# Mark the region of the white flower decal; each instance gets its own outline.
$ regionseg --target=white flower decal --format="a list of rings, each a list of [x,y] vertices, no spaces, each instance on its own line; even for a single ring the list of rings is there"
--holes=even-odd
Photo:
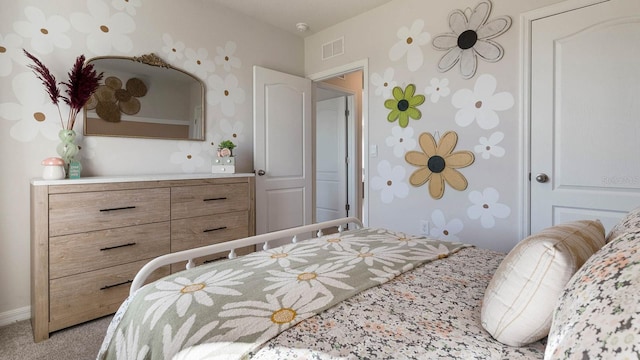
[[[496,127],[499,123],[499,117],[496,111],[503,111],[511,108],[514,104],[514,98],[509,92],[503,92],[495,94],[497,83],[496,78],[489,74],[482,74],[477,80],[473,91],[466,89],[462,89],[456,92],[452,98],[452,104],[459,109],[456,113],[455,118],[456,123],[461,127],[465,127],[469,125],[475,120],[482,129],[491,129]]]
[[[237,47],[236,43],[232,41],[228,41],[224,48],[219,46],[216,48],[217,54],[214,59],[216,64],[223,67],[226,72],[230,72],[234,68],[239,69],[241,66],[241,60],[234,55]]]
[[[137,10],[135,9],[139,8],[143,5],[141,0],[113,0],[112,2],[112,6],[116,9],[120,11],[125,10],[130,16],[136,15]]]
[[[178,143],[179,151],[175,152],[171,154],[170,159],[171,163],[176,164],[181,164],[182,170],[186,173],[193,173],[199,167],[204,166],[204,159],[201,155],[202,149],[202,145],[197,142],[188,142],[182,141]]]
[[[451,220],[447,222],[443,212],[438,209],[433,211],[431,218],[433,226],[430,230],[430,236],[434,238],[446,241],[458,241],[459,239],[456,234],[460,233],[463,228],[463,224],[461,220],[456,218]]]
[[[4,37],[0,33],[0,76],[6,76],[12,73],[13,69],[13,60],[20,64],[26,64],[26,58],[23,53],[22,46],[23,41],[21,37],[14,34],[8,34]]]
[[[184,64],[185,70],[195,75],[201,79],[207,79],[209,73],[213,73],[215,70],[215,65],[213,61],[209,59],[209,55],[207,50],[203,48],[199,48],[198,50],[194,50],[189,48],[190,49],[186,49],[185,54],[187,59]]]
[[[488,62],[497,62],[503,57],[504,49],[497,43],[491,40],[507,31],[511,25],[511,18],[507,16],[497,17],[487,22],[491,9],[491,1],[481,1],[475,8],[468,19],[464,12],[460,10],[455,10],[449,14],[449,23],[452,33],[446,33],[434,37],[432,44],[435,49],[447,51],[439,61],[437,69],[441,72],[445,72],[453,68],[459,61],[462,78],[468,79],[474,76],[477,68],[477,56]]]
[[[470,206],[467,210],[468,217],[473,220],[480,219],[483,228],[491,228],[495,226],[495,218],[503,219],[508,217],[511,212],[510,208],[506,205],[498,202],[499,198],[499,194],[497,190],[491,187],[488,187],[481,192],[475,191],[470,192],[469,199],[474,205]]]
[[[205,138],[206,140],[202,144],[202,149],[206,152],[211,156],[216,156],[217,152],[218,144],[223,140],[223,136],[219,132],[207,131]]]
[[[40,9],[32,6],[27,6],[24,11],[28,21],[16,21],[13,26],[15,31],[22,37],[31,39],[30,46],[39,53],[46,54],[53,52],[54,48],[69,49],[72,44],[71,40],[66,33],[70,28],[69,22],[63,17],[58,15],[54,15],[48,18],[45,15]]]
[[[407,66],[410,71],[416,71],[423,65],[424,57],[421,46],[427,44],[431,39],[431,35],[427,32],[423,32],[424,25],[424,21],[420,19],[414,21],[410,28],[402,27],[397,31],[398,42],[392,46],[389,52],[389,56],[392,61],[396,61],[406,55],[407,59]]]
[[[413,137],[414,131],[412,127],[403,128],[399,126],[394,126],[391,131],[392,134],[386,138],[386,143],[388,147],[393,147],[393,152],[396,157],[403,157],[406,151],[414,149],[417,143]]]
[[[489,159],[491,156],[500,157],[504,156],[505,152],[504,148],[497,145],[504,139],[504,133],[500,132],[495,132],[488,139],[485,137],[481,137],[479,140],[479,144],[474,147],[474,152],[481,154],[484,159]]]
[[[204,273],[193,280],[182,277],[177,277],[170,281],[160,280],[153,285],[158,291],[147,294],[143,300],[153,302],[148,308],[144,315],[143,322],[145,322],[151,317],[150,327],[153,328],[162,315],[175,304],[177,314],[180,318],[184,316],[194,300],[199,304],[203,306],[212,306],[216,297],[210,295],[217,295],[238,296],[243,294],[230,287],[241,284],[240,280],[252,275],[252,272],[244,272],[241,270],[235,270],[228,269],[220,271],[216,270]]]
[[[162,38],[164,45],[162,48],[163,53],[166,55],[166,60],[171,63],[175,63],[176,61],[180,60],[184,57],[185,45],[183,42],[178,41],[174,41],[170,34],[164,33]]]
[[[245,99],[245,94],[244,90],[238,87],[238,79],[232,74],[227,74],[223,80],[220,76],[214,74],[207,80],[210,88],[207,92],[207,102],[214,106],[220,104],[222,112],[225,116],[231,116],[235,115],[235,110],[236,104],[242,104]]]
[[[448,86],[449,84],[449,80],[445,78],[441,79],[435,78],[431,78],[430,85],[425,88],[425,94],[430,95],[430,99],[432,103],[437,103],[441,97],[446,97],[450,94],[450,90]]]
[[[245,138],[243,132],[244,124],[240,121],[232,122],[226,119],[223,119],[220,124],[220,128],[224,134],[224,138],[233,141],[237,145],[244,142]]]
[[[20,103],[0,103],[0,117],[12,121],[17,121],[11,128],[9,133],[12,138],[22,142],[28,142],[34,140],[40,131],[47,138],[51,140],[58,140],[58,133],[60,129],[58,110],[51,102],[45,91],[35,91],[32,89],[40,89],[41,85],[37,79],[32,73],[26,72],[15,76],[12,82],[13,91]],[[63,111],[69,107],[61,107]]]
[[[371,78],[371,82],[373,86],[375,86],[375,96],[381,96],[386,99],[391,97],[392,93],[392,89],[397,86],[397,82],[393,80],[394,74],[394,68],[388,67],[382,75],[376,73],[372,74]]]
[[[373,177],[371,181],[371,187],[373,190],[380,191],[380,195],[382,203],[391,203],[395,197],[404,198],[409,194],[409,188],[405,181],[406,170],[401,166],[396,166],[391,169],[391,165],[388,161],[384,160],[377,165],[378,175]]]
[[[105,55],[113,53],[112,48],[123,53],[128,53],[133,49],[133,45],[132,41],[128,35],[134,31],[136,27],[135,23],[130,15],[120,12],[111,15],[108,6],[100,0],[87,0],[88,9],[90,14],[82,13],[72,13],[70,16],[71,24],[80,32],[87,34],[87,48],[92,52],[98,55]]]

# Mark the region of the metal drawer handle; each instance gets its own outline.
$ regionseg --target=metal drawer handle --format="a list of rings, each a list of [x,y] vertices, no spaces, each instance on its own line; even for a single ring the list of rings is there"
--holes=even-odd
[[[115,287],[128,284],[133,282],[133,280],[128,280],[123,282],[111,285],[107,285],[101,288],[100,289],[100,290],[104,290]]]
[[[203,261],[203,264],[205,264],[218,261],[226,258],[224,257],[218,257],[220,258],[211,259]]]
[[[227,197],[219,197],[217,198],[208,198],[202,200],[204,201],[212,201],[227,200]]]
[[[115,246],[102,248],[101,247],[100,251],[105,251],[114,249],[124,247],[132,246],[136,245],[136,242],[132,242],[134,243],[129,243]]]
[[[135,206],[128,206],[124,207],[112,208],[104,209],[100,209],[100,212],[116,211],[119,210],[134,209],[137,207]]]
[[[203,233],[217,231],[227,229],[227,226],[223,226],[221,227],[210,229],[203,230]]]

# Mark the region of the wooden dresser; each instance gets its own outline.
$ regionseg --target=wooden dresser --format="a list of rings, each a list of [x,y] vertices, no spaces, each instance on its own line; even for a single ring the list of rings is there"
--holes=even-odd
[[[70,180],[32,180],[31,185],[31,318],[35,342],[47,339],[51,332],[113,313],[128,295],[129,285],[140,268],[152,258],[169,253],[255,235],[254,174],[194,174],[123,177],[116,178],[98,177]],[[150,280],[184,269],[184,263],[157,270]],[[219,254],[203,259],[196,259],[197,264],[222,258],[227,254]],[[238,256],[253,251],[253,246],[236,251]]]

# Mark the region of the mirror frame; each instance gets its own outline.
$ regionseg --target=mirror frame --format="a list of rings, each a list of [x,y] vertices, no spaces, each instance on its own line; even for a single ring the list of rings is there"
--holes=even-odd
[[[124,60],[177,71],[190,77],[200,85],[201,93],[200,101],[202,125],[201,123],[201,138],[190,138],[161,136],[128,135],[101,133],[87,133],[87,114],[88,110],[86,106],[83,109],[83,132],[84,136],[94,136],[117,137],[155,139],[177,140],[200,141],[205,141],[206,137],[206,131],[205,127],[206,119],[206,102],[205,85],[204,81],[200,79],[193,74],[169,64],[163,60],[154,53],[150,53],[139,56],[128,57],[124,56],[102,56],[94,57],[86,61],[86,65],[97,60]],[[102,69],[95,69],[101,72]]]

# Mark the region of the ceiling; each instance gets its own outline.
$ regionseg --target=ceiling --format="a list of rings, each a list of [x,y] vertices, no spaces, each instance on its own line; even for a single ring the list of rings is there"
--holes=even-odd
[[[210,0],[214,3],[234,10],[267,23],[301,37],[306,37],[352,17],[389,2],[393,0]],[[307,31],[299,31],[295,25],[299,23],[305,23],[309,26]]]

